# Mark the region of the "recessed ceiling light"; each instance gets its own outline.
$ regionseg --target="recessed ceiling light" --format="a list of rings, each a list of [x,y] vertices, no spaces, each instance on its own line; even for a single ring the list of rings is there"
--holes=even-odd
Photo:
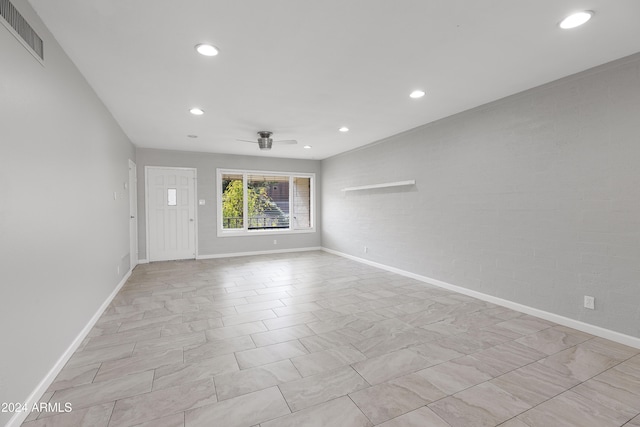
[[[592,18],[594,12],[590,11],[581,11],[568,16],[561,21],[559,25],[562,29],[571,29],[582,25],[588,21]]]
[[[194,139],[199,137],[196,135],[190,134],[186,136],[189,138],[190,138]]]
[[[195,107],[196,108],[192,108],[189,110],[191,114],[199,116],[204,114],[204,111],[202,109]]]
[[[343,132],[348,132],[349,130],[349,128],[345,126],[342,127],[338,129],[340,130],[338,131]]]
[[[425,92],[421,90],[414,90],[409,96],[412,98],[420,98],[424,96],[425,94]]]
[[[310,149],[313,147],[309,145],[306,145],[302,148],[306,149]]]
[[[207,56],[214,56],[218,55],[219,51],[215,46],[208,44],[199,44],[195,46],[196,51],[202,55]]]

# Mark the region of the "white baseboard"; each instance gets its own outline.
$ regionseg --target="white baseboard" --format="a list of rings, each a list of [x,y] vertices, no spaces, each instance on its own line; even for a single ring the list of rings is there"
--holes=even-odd
[[[148,259],[139,259],[138,262],[138,264],[147,264],[149,263]]]
[[[125,275],[121,281],[98,309],[93,316],[76,337],[67,349],[61,356],[47,374],[36,387],[34,390],[24,402],[27,408],[31,408],[38,403],[41,398],[74,353],[79,347],[104,312],[131,275],[132,269]],[[29,415],[29,412],[17,412],[4,427],[19,427]]]
[[[234,257],[249,256],[271,254],[287,253],[296,252],[315,251],[319,251],[323,249],[320,247],[308,247],[304,248],[281,249],[275,250],[256,251],[246,252],[228,253],[222,254],[199,255],[195,258],[199,260],[206,259],[210,259],[223,258]]]
[[[563,316],[493,296],[438,280],[386,265],[347,254],[323,247],[323,251],[391,272],[462,294],[524,313],[603,338],[632,347],[640,349],[640,338],[631,336]]]

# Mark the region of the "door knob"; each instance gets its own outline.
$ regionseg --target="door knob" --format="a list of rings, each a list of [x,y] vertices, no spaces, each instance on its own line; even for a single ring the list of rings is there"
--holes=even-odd
[[[136,218],[134,216],[130,216],[131,220],[132,219]]]

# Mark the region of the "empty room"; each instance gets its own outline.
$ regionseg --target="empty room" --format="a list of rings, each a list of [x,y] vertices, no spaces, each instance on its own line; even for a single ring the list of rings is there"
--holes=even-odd
[[[170,2],[162,0],[0,0],[0,425],[8,427],[234,427],[369,426],[640,427],[640,25],[638,0],[420,0],[267,0]]]

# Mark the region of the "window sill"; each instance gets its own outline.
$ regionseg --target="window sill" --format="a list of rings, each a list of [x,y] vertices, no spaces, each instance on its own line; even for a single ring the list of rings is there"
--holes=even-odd
[[[300,234],[307,234],[316,232],[316,228],[312,228],[308,229],[279,230],[267,230],[235,231],[217,230],[217,237],[252,237],[270,235],[277,235]]]

